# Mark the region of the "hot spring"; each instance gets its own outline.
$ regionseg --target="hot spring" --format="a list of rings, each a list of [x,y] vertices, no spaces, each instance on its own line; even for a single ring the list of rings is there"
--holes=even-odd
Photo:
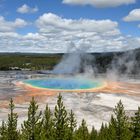
[[[34,79],[24,80],[23,83],[27,85],[31,86],[35,88],[47,89],[56,90],[65,90],[63,91],[70,90],[68,91],[73,90],[86,90],[95,89],[100,87],[103,86],[103,82],[96,80],[98,81],[93,80],[89,78],[80,78],[74,77],[70,78],[66,77],[61,77],[56,78],[50,78]]]

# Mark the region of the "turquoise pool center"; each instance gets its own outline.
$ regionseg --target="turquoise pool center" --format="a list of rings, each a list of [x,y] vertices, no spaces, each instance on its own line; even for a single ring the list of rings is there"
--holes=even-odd
[[[71,90],[86,89],[91,89],[96,88],[101,86],[102,84],[101,82],[92,80],[93,79],[83,78],[45,78],[41,79],[34,79],[24,80],[23,82],[26,84],[30,85],[34,87],[48,89],[52,89],[67,90]]]

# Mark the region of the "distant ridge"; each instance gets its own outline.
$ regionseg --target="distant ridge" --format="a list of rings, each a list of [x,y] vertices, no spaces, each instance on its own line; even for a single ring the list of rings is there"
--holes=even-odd
[[[34,53],[30,52],[0,52],[0,55],[59,55],[68,54],[66,53],[44,53],[32,52]],[[120,54],[129,52],[133,52],[132,51],[136,53],[140,53],[140,48],[135,48],[137,49],[133,49],[122,51],[116,51],[112,52],[114,51],[110,52],[91,52],[87,54],[93,54],[97,55],[104,54],[110,55],[111,54]]]

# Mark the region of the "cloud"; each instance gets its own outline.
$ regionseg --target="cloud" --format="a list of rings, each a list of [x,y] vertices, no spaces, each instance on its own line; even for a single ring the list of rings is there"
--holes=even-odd
[[[0,32],[10,32],[16,30],[17,28],[21,28],[27,25],[29,24],[24,20],[19,18],[15,19],[15,21],[6,21],[4,17],[2,16],[0,16]]]
[[[46,38],[42,36],[38,33],[29,33],[23,37],[24,39],[31,40],[39,40],[39,41],[44,39]]]
[[[110,41],[106,41],[107,38],[111,38],[114,36],[118,36],[120,33],[120,32],[118,28],[118,23],[114,21],[108,20],[110,19],[104,20],[82,19],[75,20],[71,19],[67,19],[63,18],[51,13],[48,13],[44,14],[37,19],[36,24],[39,29],[39,34],[40,34],[45,37],[46,37],[47,41],[46,41],[48,45],[46,46],[55,46],[55,51],[60,51],[66,52],[68,49],[68,45],[69,47],[72,41],[77,47],[87,46],[91,46],[90,50],[88,51],[100,51],[105,48],[110,46],[111,42],[113,43],[113,41],[114,40],[110,39]],[[106,47],[102,48],[103,44],[106,46]],[[115,45],[117,44],[115,40],[114,41]]]
[[[17,9],[17,12],[21,13],[21,14],[34,13],[38,11],[38,7],[36,7],[32,8],[25,4],[23,5]]]
[[[137,1],[135,0],[63,0],[64,5],[65,4],[78,5],[91,5],[98,8],[99,8],[114,7],[122,5],[126,5],[135,3]]]
[[[0,32],[0,51],[8,51],[12,52],[15,51],[26,52],[55,53],[66,52],[72,49],[73,49],[73,43],[77,50],[82,50],[90,52],[101,52],[118,51],[122,51],[136,48],[140,47],[140,38],[138,38],[130,36],[126,36],[122,35],[118,27],[118,22],[107,19],[105,20],[83,19],[69,19],[56,15],[52,13],[45,13],[39,17],[38,18],[35,22],[35,26],[37,27],[37,32],[35,33],[28,33],[25,35],[21,35],[16,32],[16,27],[20,28],[24,25],[20,20],[16,20],[12,22],[7,21],[3,18],[1,16],[0,20],[0,24],[2,23],[4,24],[0,26],[0,30],[5,28],[2,27],[1,26],[7,25],[4,27],[6,28],[7,27],[4,32]]]
[[[115,34],[118,34],[119,32],[118,28],[117,30],[118,23],[110,20],[99,20],[83,19],[75,20],[71,19],[67,19],[63,18],[51,13],[46,13],[48,14],[44,14],[41,16],[39,18],[36,22],[41,32],[45,32],[49,30],[48,29],[46,30],[47,27],[50,27],[51,30],[55,30],[56,31],[62,30],[72,32],[72,31],[87,32],[99,32],[97,33],[111,32]]]
[[[140,21],[140,9],[135,9],[131,11],[128,15],[129,16],[124,17],[123,20],[127,22],[136,21]]]

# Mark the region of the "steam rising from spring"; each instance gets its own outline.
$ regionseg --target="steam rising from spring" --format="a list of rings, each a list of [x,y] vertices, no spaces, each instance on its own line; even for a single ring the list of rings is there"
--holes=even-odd
[[[67,48],[70,48],[67,52],[62,58],[61,62],[57,65],[55,67],[53,71],[53,73],[58,74],[73,74],[80,73],[82,68],[84,68],[83,72],[87,71],[91,73],[93,73],[93,70],[91,66],[87,64],[85,63],[87,62],[82,60],[86,60],[94,57],[91,57],[88,53],[87,55],[88,50],[89,52],[90,46],[85,44],[83,46],[83,43],[80,47],[76,47],[74,43],[72,42],[71,42],[69,47]]]
[[[136,73],[138,76],[139,66],[139,60],[140,59],[136,60],[136,57],[140,54],[136,52],[138,51],[132,50],[126,52],[106,53],[101,53],[97,55],[99,56],[98,58],[94,55],[89,53],[90,51],[91,46],[90,46],[86,44],[81,44],[80,47],[76,47],[74,43],[72,42],[71,42],[68,47],[69,49],[66,54],[65,53],[63,57],[59,64],[54,67],[53,73],[56,74],[74,74],[81,73],[81,72],[87,75],[91,75],[96,76],[96,74],[101,73],[102,73],[101,70],[103,70],[103,72],[106,76],[108,78],[112,77],[110,78],[118,79],[123,72],[123,77],[127,77],[133,73]],[[97,62],[101,62],[100,64]],[[109,58],[109,62],[108,60]]]

